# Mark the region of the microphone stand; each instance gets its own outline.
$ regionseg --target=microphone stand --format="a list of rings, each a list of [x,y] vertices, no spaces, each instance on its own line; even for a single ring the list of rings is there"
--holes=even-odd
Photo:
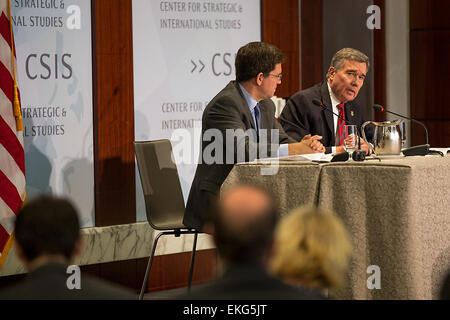
[[[352,159],[355,161],[364,161],[366,156],[366,152],[365,150],[361,150],[361,141],[359,131],[357,131],[358,144],[358,148],[352,154]]]
[[[431,154],[436,153],[429,150],[430,146],[428,142],[428,131],[425,125],[421,122],[412,118],[407,117],[385,109],[381,105],[375,104],[373,107],[376,111],[389,113],[414,122],[419,124],[425,129],[426,137],[426,144],[422,145],[413,146],[408,148],[403,149],[402,152],[405,156],[424,156],[428,154]]]

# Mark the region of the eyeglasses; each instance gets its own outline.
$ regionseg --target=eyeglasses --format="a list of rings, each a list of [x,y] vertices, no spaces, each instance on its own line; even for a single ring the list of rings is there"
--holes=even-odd
[[[269,74],[271,73],[267,74],[269,75],[279,79],[280,80],[282,80],[283,75],[281,73],[277,75],[273,74]]]

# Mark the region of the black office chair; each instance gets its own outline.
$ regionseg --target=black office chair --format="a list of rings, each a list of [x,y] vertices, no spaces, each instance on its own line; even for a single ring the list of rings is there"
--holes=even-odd
[[[147,284],[148,277],[159,238],[164,235],[173,235],[178,238],[181,234],[194,234],[194,242],[192,252],[188,284],[188,290],[190,290],[192,279],[197,240],[199,231],[184,225],[183,220],[185,208],[182,192],[177,170],[176,165],[172,160],[172,148],[169,140],[165,139],[163,140],[134,142],[134,146],[145,202],[147,221],[153,229],[164,231],[157,235],[153,243],[152,251],[149,259],[140,294],[139,299],[142,300]]]

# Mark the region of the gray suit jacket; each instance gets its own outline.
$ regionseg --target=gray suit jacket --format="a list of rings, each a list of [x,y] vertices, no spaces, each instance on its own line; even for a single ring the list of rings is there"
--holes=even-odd
[[[293,138],[298,140],[308,134],[316,135],[320,135],[324,138],[320,141],[326,148],[328,153],[331,152],[331,147],[335,145],[335,131],[333,119],[332,109],[332,105],[328,89],[327,82],[324,81],[310,88],[295,93],[287,102],[280,116],[280,122],[287,134]],[[344,104],[345,116],[346,123],[357,125],[359,131],[362,125],[365,121],[361,106],[354,101],[350,101]],[[373,128],[371,125],[366,127],[365,133],[369,140],[373,137]],[[317,99],[330,111],[326,111],[312,103],[312,99]]]
[[[261,145],[267,147],[268,152],[266,156],[271,157],[276,156],[277,145],[281,144],[296,142],[286,134],[275,118],[275,107],[270,98],[259,102],[261,114],[260,129],[268,129],[267,136],[261,136],[258,141],[256,135],[241,137],[234,143],[230,143],[230,139],[224,139],[227,129],[241,130],[256,129],[249,107],[237,82],[232,81],[213,98],[204,110],[202,120],[202,129],[201,154],[189,195],[183,223],[188,226],[200,230],[204,223],[209,217],[212,202],[216,200],[221,186],[234,165],[239,160],[251,161],[262,156],[259,152],[251,152],[255,150],[258,151]],[[222,137],[205,141],[208,133],[212,129],[217,129],[211,133],[221,133]],[[278,130],[279,135],[277,140],[272,142],[272,135],[270,129]],[[212,154],[216,160],[212,164],[209,158]],[[214,146],[216,146],[215,152],[211,152]],[[273,146],[274,153],[270,152]],[[244,150],[243,152],[236,150]]]

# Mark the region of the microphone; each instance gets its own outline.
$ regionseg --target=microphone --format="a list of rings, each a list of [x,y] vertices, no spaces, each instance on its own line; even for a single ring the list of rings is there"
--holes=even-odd
[[[429,154],[430,152],[429,148],[430,148],[428,137],[428,132],[426,126],[421,122],[412,118],[401,115],[391,111],[389,111],[384,108],[380,105],[378,104],[374,104],[373,107],[374,110],[380,112],[385,112],[393,114],[400,117],[414,122],[419,124],[425,129],[426,137],[426,144],[422,145],[415,146],[408,148],[403,149],[402,152],[405,156],[414,156],[419,155],[423,156]]]
[[[349,153],[347,152],[341,152],[343,153],[339,153],[335,155],[334,155],[330,161],[331,162],[344,162],[348,160],[349,158]],[[365,160],[363,159],[364,160],[359,160],[361,161]]]
[[[312,103],[321,108],[325,109],[325,106],[323,106],[322,102],[319,100],[315,98],[312,100]]]
[[[364,161],[365,159],[366,152],[363,150],[361,150],[361,144],[359,132],[357,132],[358,142],[358,149],[360,150],[355,150],[352,154],[352,159],[355,161]],[[338,114],[327,108],[323,105],[321,101],[315,98],[312,101],[313,104],[323,109],[324,110],[329,112],[336,116],[343,121],[348,125],[351,125],[351,123],[347,121]],[[341,157],[339,160],[334,160],[337,161],[348,161],[348,156],[347,159]],[[334,162],[333,159],[332,162]]]
[[[329,109],[325,106],[317,99],[313,99],[312,102],[317,106],[318,106],[324,110],[329,112],[336,116],[347,124],[350,125],[352,124],[350,123],[343,118],[338,114]]]

